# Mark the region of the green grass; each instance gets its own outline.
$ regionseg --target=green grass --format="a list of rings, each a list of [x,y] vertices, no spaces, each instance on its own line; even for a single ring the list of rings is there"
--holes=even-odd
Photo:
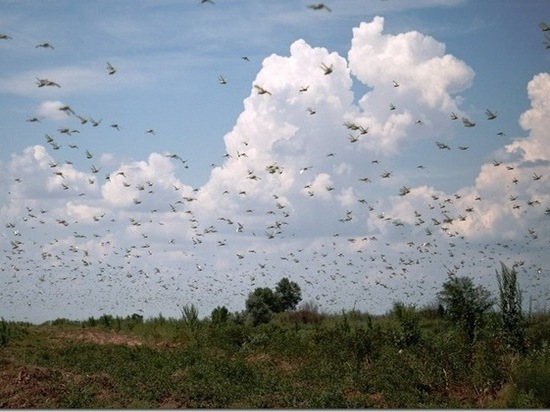
[[[550,384],[550,360],[547,337],[540,330],[540,325],[548,325],[549,315],[531,317],[527,330],[528,351],[520,354],[507,347],[498,331],[489,324],[479,340],[471,344],[449,320],[420,312],[394,313],[376,317],[356,312],[319,316],[284,313],[277,316],[269,323],[256,326],[231,321],[215,324],[206,319],[189,322],[177,319],[104,316],[80,322],[61,319],[42,325],[34,325],[2,321],[0,327],[4,342],[0,349],[0,407],[79,408],[363,408],[385,407],[394,408],[548,407],[550,403],[546,390]]]

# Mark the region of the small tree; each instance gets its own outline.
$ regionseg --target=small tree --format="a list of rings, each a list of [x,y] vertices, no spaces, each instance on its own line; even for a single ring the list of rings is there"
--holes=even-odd
[[[189,305],[184,305],[181,310],[182,316],[183,321],[192,328],[194,328],[197,324],[199,315],[198,308],[193,304]]]
[[[218,325],[227,323],[229,317],[229,313],[228,309],[224,306],[219,306],[212,310],[211,317],[212,323]]]
[[[246,311],[251,319],[253,324],[256,325],[269,322],[275,313],[280,313],[289,310],[295,309],[301,298],[301,290],[298,284],[289,280],[288,278],[282,278],[276,286],[274,291],[268,287],[260,288],[256,288],[248,297],[246,301]]]
[[[449,278],[443,285],[443,290],[437,294],[438,298],[444,305],[448,316],[464,331],[469,343],[475,340],[478,329],[483,325],[485,315],[494,304],[489,291],[482,286],[475,286],[472,280],[467,277],[457,277],[449,273]]]
[[[273,316],[274,313],[277,306],[275,297],[272,290],[268,288],[256,288],[248,297],[245,304],[246,306],[246,311],[250,318],[254,326],[260,324],[269,322]]]
[[[515,349],[522,351],[525,349],[525,324],[522,309],[522,293],[519,286],[515,269],[510,270],[505,264],[501,262],[501,272],[496,271],[497,278],[499,289],[499,301],[501,320],[504,333],[509,345]]]
[[[302,298],[301,295],[301,289],[299,285],[295,282],[289,280],[289,279],[285,277],[280,280],[276,286],[275,291],[275,296],[277,300],[278,308],[277,312],[283,312],[289,310],[294,310]]]

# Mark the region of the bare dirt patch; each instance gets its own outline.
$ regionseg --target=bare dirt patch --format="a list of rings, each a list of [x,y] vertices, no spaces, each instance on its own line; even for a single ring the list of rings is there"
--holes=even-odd
[[[103,345],[104,344],[114,344],[132,346],[140,346],[144,344],[144,342],[136,338],[113,332],[87,329],[82,329],[77,331],[63,332],[58,335],[59,338],[63,339],[80,341]]]

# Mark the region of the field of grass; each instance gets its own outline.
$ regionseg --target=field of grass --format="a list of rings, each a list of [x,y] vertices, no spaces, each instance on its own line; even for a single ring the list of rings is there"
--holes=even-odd
[[[144,320],[136,316],[123,318],[106,316],[81,322],[60,319],[40,325],[2,321],[0,325],[0,408],[358,408],[550,408],[550,346],[550,315],[529,316],[527,330],[527,350],[521,353],[507,347],[498,329],[489,320],[475,342],[468,343],[459,330],[449,321],[430,311],[414,311],[412,317],[397,316],[394,312],[378,317],[356,312],[329,315],[303,310],[280,314],[267,324],[253,326],[234,318],[218,324],[208,320],[168,319],[161,316]]]

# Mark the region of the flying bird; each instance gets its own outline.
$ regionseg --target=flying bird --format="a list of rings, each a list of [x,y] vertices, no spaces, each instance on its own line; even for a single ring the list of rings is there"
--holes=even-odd
[[[451,150],[451,149],[447,144],[439,142],[436,142],[436,146],[437,145],[439,149],[444,149]]]
[[[223,85],[227,84],[227,80],[222,76],[220,75],[218,78],[219,83]]]
[[[494,114],[491,110],[487,109],[486,109],[485,113],[487,117],[487,120],[492,120],[496,118],[497,117],[497,113],[495,111]]]
[[[116,73],[117,69],[114,67],[108,62],[106,64],[107,73],[110,75],[112,75]]]
[[[544,22],[541,22],[539,25],[539,26],[541,30],[541,31],[545,32],[546,31],[550,31],[550,26]]]
[[[35,46],[35,48],[47,48],[54,49],[54,48],[50,43],[46,42],[44,43],[42,43]]]
[[[54,86],[60,88],[61,86],[57,83],[46,78],[44,79],[37,78],[37,79],[36,83],[39,88],[46,86]]]
[[[325,9],[330,12],[333,11],[323,3],[314,3],[316,4],[311,4],[307,6],[309,8],[313,10],[320,10]]]
[[[450,116],[451,118],[451,120],[456,120],[458,119],[458,115],[454,112],[452,112]]]
[[[393,87],[398,87],[401,85],[398,83],[394,80],[393,81],[392,79]]]
[[[464,117],[463,116],[462,121],[464,126],[467,127],[473,127],[477,124],[476,123],[471,121],[468,119]]]
[[[402,196],[408,195],[407,194],[411,191],[409,187],[403,186],[402,186],[399,191],[399,195]]]
[[[328,66],[323,62],[320,67],[324,72],[325,75],[332,73],[333,69],[333,64],[332,64],[329,66]]]
[[[13,38],[8,35],[1,33],[0,34],[0,40],[6,40],[11,39]]]
[[[271,95],[271,92],[270,92],[262,87],[258,85],[254,85],[254,87],[257,91],[259,95],[267,94]]]

